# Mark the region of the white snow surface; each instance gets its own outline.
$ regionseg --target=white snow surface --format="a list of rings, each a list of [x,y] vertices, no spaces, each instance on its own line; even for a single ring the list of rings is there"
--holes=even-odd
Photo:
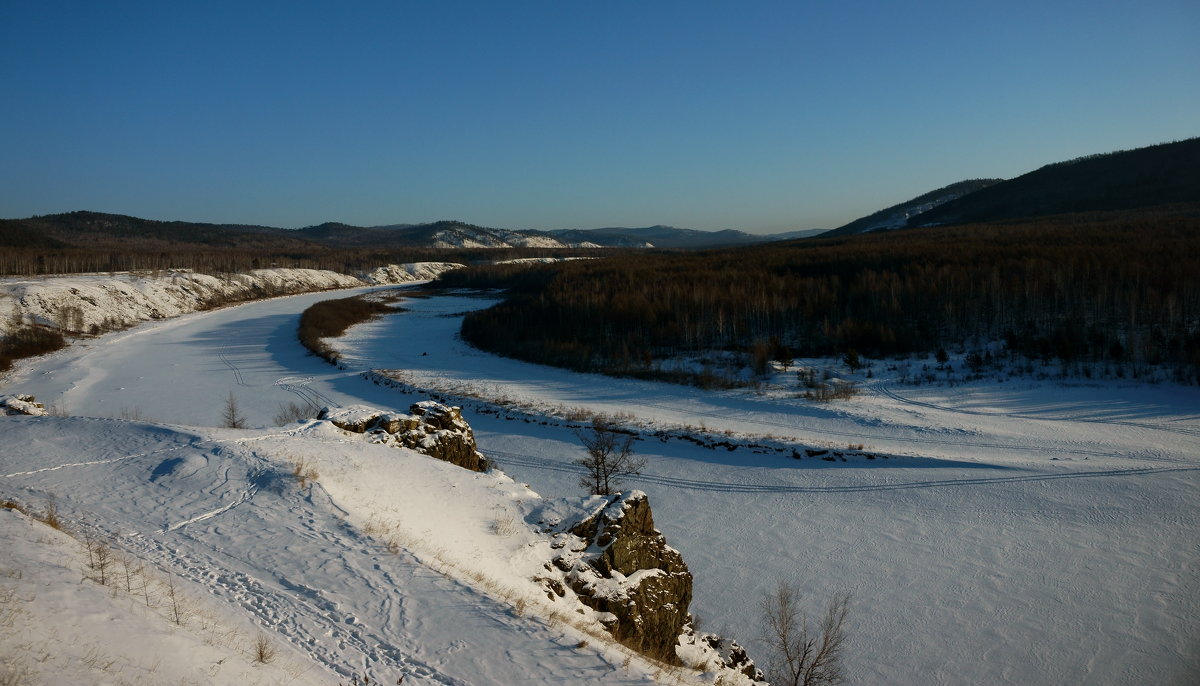
[[[337,342],[346,370],[306,355],[293,340],[298,312],[329,294],[307,294],[183,316],[95,339],[18,366],[0,393],[31,393],[56,411],[95,417],[140,417],[168,425],[100,418],[0,417],[0,495],[41,502],[52,493],[67,516],[120,535],[119,541],[234,608],[232,619],[254,621],[321,670],[371,670],[372,678],[410,674],[405,683],[637,683],[649,677],[610,652],[575,649],[579,636],[525,616],[466,582],[450,581],[426,565],[457,570],[481,559],[488,583],[518,583],[532,557],[523,557],[532,492],[552,498],[578,495],[576,460],[584,454],[568,423],[554,417],[501,411],[466,396],[501,398],[560,416],[567,407],[620,415],[644,430],[634,448],[650,465],[628,485],[648,492],[656,522],[697,576],[693,609],[707,629],[737,639],[762,660],[757,600],[781,578],[797,582],[814,612],[837,590],[852,593],[847,669],[854,684],[1191,684],[1200,672],[1200,392],[1171,384],[1020,382],[911,387],[896,385],[881,369],[856,399],[817,405],[794,397],[794,389],[710,392],[665,384],[589,376],[500,358],[466,347],[456,336],[463,311],[488,305],[487,299],[447,296],[405,301],[405,312],[355,327]],[[358,373],[373,368],[396,370],[412,385],[440,389],[474,427],[480,450],[512,476],[480,475],[333,432],[325,423],[266,429],[285,400],[339,406],[362,404],[397,413],[428,397],[373,384]],[[711,449],[651,430],[686,425],[738,445]],[[231,390],[255,430],[212,429]],[[294,486],[288,459],[312,462],[321,475],[308,491]],[[846,461],[806,457],[805,448],[845,452]],[[380,542],[386,529],[403,545],[395,556]],[[804,459],[792,459],[774,447],[795,448]]]
[[[578,646],[587,636],[565,624],[537,618],[504,597],[549,605],[530,582],[550,555],[548,536],[538,536],[524,518],[541,499],[499,472],[483,476],[405,449],[375,444],[321,421],[279,430],[186,429],[98,418],[8,417],[3,426],[5,441],[25,448],[3,457],[0,490],[35,509],[52,498],[67,525],[110,540],[112,546],[171,573],[188,599],[214,596],[225,608],[206,598],[214,622],[241,628],[248,637],[261,630],[287,649],[293,671],[318,683],[366,675],[375,683],[484,684],[652,683],[642,662],[621,668],[624,652],[613,646]],[[144,666],[155,649],[138,643],[139,632],[167,629],[173,618],[160,581],[152,592],[155,613],[143,611],[140,592],[124,593],[123,566],[114,565],[111,595],[102,591],[85,601],[48,602],[40,590],[18,605],[26,616],[56,625],[55,614],[67,614],[66,626],[85,625],[87,617],[137,611],[151,627],[110,638],[92,631],[86,637],[120,665]],[[248,653],[248,639],[235,639],[197,655],[161,644],[159,657],[190,676],[210,663]],[[3,641],[4,659],[36,672],[40,682],[75,683],[39,661],[40,645],[16,634]],[[11,558],[9,578],[43,580],[42,566],[35,560]],[[0,534],[31,556],[31,534],[10,521],[0,519]],[[236,661],[197,683],[243,683],[244,666]],[[76,593],[80,563],[65,563],[70,581],[51,581],[49,594]],[[464,568],[476,573],[487,594],[453,579]],[[292,474],[297,463],[319,473],[302,485]],[[179,626],[203,637],[206,630],[198,618]],[[514,523],[502,536],[494,532],[498,519]],[[290,683],[255,674],[251,683]],[[73,639],[48,651],[69,652]],[[80,670],[76,655],[58,656]]]
[[[275,656],[260,664],[254,658],[254,644],[261,630],[208,594],[205,586],[169,576],[157,567],[130,558],[114,559],[107,586],[82,579],[95,574],[89,567],[88,555],[81,542],[12,509],[0,508],[0,544],[5,552],[0,562],[0,615],[5,630],[0,636],[0,674],[11,679],[3,683],[75,686],[79,684],[204,684],[215,683],[320,685],[334,683],[336,675],[313,665],[308,655],[272,637],[267,644]],[[167,593],[173,581],[182,622],[176,623]],[[122,560],[131,562],[128,585]]]

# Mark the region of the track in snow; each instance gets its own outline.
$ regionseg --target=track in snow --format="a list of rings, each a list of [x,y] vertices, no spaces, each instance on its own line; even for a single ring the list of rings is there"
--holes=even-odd
[[[999,412],[985,412],[945,406],[911,399],[900,395],[893,390],[884,382],[873,384],[868,387],[878,394],[906,405],[916,406],[954,414],[988,417],[995,417],[1052,422],[1073,422],[1126,427],[1174,433],[1182,435],[1200,437],[1200,428],[1167,426],[1169,425],[1112,419],[1094,419],[1065,416],[1065,417]]]
[[[647,473],[626,477],[630,483],[650,483],[662,486],[707,492],[780,494],[793,493],[836,493],[894,491],[923,488],[956,487],[1083,478],[1118,477],[1189,471],[1200,471],[1200,466],[1192,467],[1161,467],[1081,471],[1051,474],[1027,474],[999,477],[926,480],[879,484],[861,484],[834,486],[798,486],[782,484],[758,484],[725,482],[690,479]],[[502,457],[505,464],[513,464],[539,469],[570,473],[585,474],[585,469],[527,455],[494,450],[487,454]]]

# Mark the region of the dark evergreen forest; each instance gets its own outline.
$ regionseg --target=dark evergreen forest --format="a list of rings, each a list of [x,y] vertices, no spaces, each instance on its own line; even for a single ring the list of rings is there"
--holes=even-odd
[[[438,283],[443,286],[507,288],[506,301],[464,319],[463,339],[483,349],[523,359],[581,370],[654,377],[655,360],[713,349],[744,351],[748,364],[761,370],[769,358],[853,353],[879,357],[1004,341],[1006,354],[1063,363],[1104,362],[1119,365],[1168,365],[1186,382],[1200,381],[1200,205],[1184,204],[1149,209],[1062,215],[998,223],[904,230],[860,236],[810,240],[696,253],[647,253],[526,267],[503,265],[445,273]]]

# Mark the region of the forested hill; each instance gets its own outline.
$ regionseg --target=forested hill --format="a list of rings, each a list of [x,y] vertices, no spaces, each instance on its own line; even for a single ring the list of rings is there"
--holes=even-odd
[[[914,216],[908,220],[908,226],[924,226],[993,221],[1068,213],[1131,209],[1176,203],[1200,202],[1200,137],[1132,150],[1090,156],[1049,165],[1016,178],[983,188]]]
[[[900,228],[907,226],[910,219],[941,205],[1000,182],[1003,179],[975,179],[955,183],[921,195],[906,202],[889,207],[822,234],[827,237],[865,233],[870,231]]]
[[[486,350],[543,363],[618,374],[653,375],[656,360],[714,350],[743,350],[761,365],[767,352],[781,360],[787,354],[821,355],[852,350],[872,356],[936,351],[939,347],[1004,341],[1009,352],[1072,365],[1171,365],[1183,381],[1200,379],[1200,203],[1141,210],[1058,216],[1012,222],[887,232],[695,253],[629,255],[619,260],[578,261],[520,271],[513,267],[451,272],[440,278],[448,286],[510,287],[509,298],[491,309],[468,314],[461,329],[464,339]]]

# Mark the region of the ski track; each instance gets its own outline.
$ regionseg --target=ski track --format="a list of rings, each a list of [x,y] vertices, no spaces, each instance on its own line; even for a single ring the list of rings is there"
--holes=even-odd
[[[223,352],[217,354],[222,363],[230,369],[233,373],[237,384],[242,387],[251,387],[245,381],[240,369],[228,359],[228,358]]]
[[[281,388],[296,395],[308,405],[314,411],[326,406],[333,407],[340,407],[339,403],[309,385],[314,381],[314,376],[298,377],[288,376],[276,380],[273,385]]]
[[[118,516],[123,532],[106,531],[91,515],[73,524],[103,540],[114,540],[138,557],[152,562],[166,573],[191,581],[222,601],[246,610],[258,623],[344,679],[369,676],[372,682],[390,683],[399,676],[419,682],[447,686],[469,686],[468,682],[442,672],[437,665],[419,655],[420,646],[404,646],[388,630],[407,636],[404,626],[421,623],[405,607],[409,593],[428,594],[448,589],[475,594],[425,567],[408,552],[394,553],[359,535],[339,530],[336,518],[344,513],[325,506],[333,502],[318,484],[306,493],[286,489],[281,496],[288,500],[285,534],[261,541],[253,553],[242,556],[236,543],[245,527],[260,524],[255,520],[234,520],[231,534],[212,524],[219,516],[251,501],[261,490],[253,486],[237,494],[232,502],[159,529],[139,530],[142,520],[135,516]],[[331,593],[303,584],[299,570],[271,561],[297,558],[342,564],[338,586]],[[221,450],[221,444],[237,441],[204,441],[162,450],[141,452],[118,458],[67,464],[4,476],[26,476],[67,467],[109,465],[192,447],[198,455]],[[212,480],[201,492],[212,498],[229,497],[238,488],[237,463],[231,461],[212,472]],[[252,483],[263,471],[251,468],[245,475]],[[137,506],[119,503],[108,506],[118,511]],[[475,603],[496,605],[487,598],[475,598]],[[246,459],[251,463],[261,458],[252,451]]]
[[[1080,471],[1057,474],[1029,474],[1013,476],[954,479],[926,480],[895,483],[833,486],[794,486],[783,484],[770,485],[698,480],[646,473],[624,477],[632,484],[642,483],[707,492],[780,494],[795,493],[835,493],[889,491],[926,488],[970,486],[1080,478],[1117,477],[1175,472],[1200,471],[1200,466],[1192,467],[1162,467]],[[584,469],[542,458],[492,449],[488,454],[503,457],[506,464],[510,463],[537,469],[579,474],[585,473]]]
[[[199,443],[191,443],[169,448],[165,448],[107,459],[62,464],[33,470],[0,475],[0,478],[12,478],[77,467],[81,467],[115,463],[155,454],[167,453],[188,448],[196,447]]]
[[[1137,422],[1112,419],[1094,419],[1066,416],[1053,416],[998,412],[985,412],[944,406],[906,398],[888,387],[887,382],[878,382],[868,387],[878,394],[906,405],[916,406],[947,413],[994,418],[998,417],[1038,421],[1084,423],[1114,426],[1122,426],[1141,429],[1174,433],[1181,435],[1200,437],[1200,428],[1167,426],[1162,424]]]
[[[281,576],[273,579],[267,570],[241,570],[247,563],[227,554],[202,538],[184,533],[186,547],[137,534],[126,537],[123,542],[137,549],[140,556],[153,559],[176,574],[208,589],[216,596],[247,611],[264,626],[343,678],[368,676],[375,682],[385,675],[410,677],[445,686],[467,686],[466,682],[441,673],[433,666],[393,645],[394,639],[361,624],[353,612],[348,612],[321,591]],[[357,569],[352,581],[364,595],[355,596],[381,599],[379,616],[387,617],[396,614],[399,596],[391,574],[384,573],[381,578],[373,578]],[[321,547],[338,546],[333,556],[354,557],[362,555],[362,549],[352,549],[339,538],[311,529],[289,531],[305,542],[317,539]],[[402,563],[419,568],[419,563],[409,557]]]
[[[738,416],[738,423],[783,428],[793,431],[801,430],[816,435],[826,435],[854,439],[859,441],[882,442],[890,441],[920,445],[941,445],[957,447],[984,448],[998,450],[1030,452],[1030,447],[1026,445],[926,437],[909,437],[883,434],[845,431],[745,416]],[[1043,445],[1037,447],[1037,452],[1090,457],[1131,457],[1127,455],[1106,451]],[[634,405],[703,417],[727,420],[730,416],[726,413],[693,409],[681,409],[672,405],[643,403]],[[1189,463],[1189,461],[1181,459],[1140,455],[1136,458],[1157,461]]]
[[[240,497],[233,502],[224,506],[169,526],[159,530],[159,533],[163,533],[177,530],[185,526],[212,518],[222,514],[250,500],[258,490],[255,488],[242,493]]]

